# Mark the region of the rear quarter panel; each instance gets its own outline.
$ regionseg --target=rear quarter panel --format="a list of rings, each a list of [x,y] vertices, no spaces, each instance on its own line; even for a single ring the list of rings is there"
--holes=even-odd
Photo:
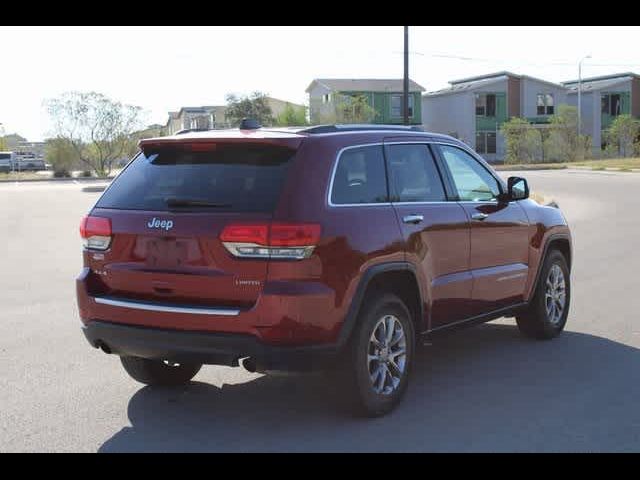
[[[288,176],[280,202],[274,216],[275,221],[309,222],[321,224],[321,241],[311,258],[298,262],[270,262],[265,293],[278,290],[279,296],[272,298],[273,302],[291,301],[293,319],[309,331],[309,335],[320,336],[327,341],[336,341],[342,325],[363,274],[370,267],[381,263],[405,261],[402,236],[394,210],[390,205],[370,206],[329,206],[327,200],[330,181],[338,152],[345,146],[381,142],[381,138],[354,135],[325,137],[320,135],[307,138],[301,146]],[[301,292],[304,297],[296,309],[295,292]],[[309,295],[316,292],[315,300],[310,301]]]

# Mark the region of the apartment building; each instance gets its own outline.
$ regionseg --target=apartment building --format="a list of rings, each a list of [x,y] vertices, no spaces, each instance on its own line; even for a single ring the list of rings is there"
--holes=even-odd
[[[324,78],[313,80],[306,90],[309,97],[310,117],[312,123],[323,123],[323,117],[329,114],[335,107],[335,99],[356,96],[362,96],[366,98],[367,104],[375,110],[375,116],[371,123],[378,124],[402,124],[404,120],[404,115],[402,98],[403,94],[403,79],[328,79]],[[409,120],[411,124],[418,125],[422,123],[422,114],[421,95],[426,89],[410,79],[409,86]]]
[[[500,131],[502,124],[512,117],[524,118],[534,125],[543,128],[555,112],[558,104],[567,103],[568,89],[562,85],[529,76],[504,71],[495,73],[450,81],[449,87],[441,90],[427,93],[422,98],[423,124],[426,130],[450,135],[460,139],[480,153],[487,161],[494,162],[503,160],[505,155],[505,145],[504,138]]]
[[[582,133],[591,137],[593,149],[596,154],[606,146],[606,132],[617,116],[627,114],[640,119],[640,75],[630,72],[588,78],[563,82],[564,86],[568,89],[568,104],[578,107],[578,88],[581,88],[581,117]]]

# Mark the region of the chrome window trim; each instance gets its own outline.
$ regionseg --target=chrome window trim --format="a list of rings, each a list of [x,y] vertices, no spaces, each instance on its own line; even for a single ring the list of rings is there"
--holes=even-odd
[[[185,314],[210,315],[221,316],[236,316],[240,314],[240,309],[220,308],[196,307],[181,307],[151,303],[117,299],[106,297],[93,297],[96,303],[110,306],[158,312]]]
[[[356,207],[379,206],[390,206],[391,202],[367,203],[345,204],[334,204],[332,201],[332,195],[335,177],[341,156],[346,151],[359,148],[383,146],[383,142],[377,142],[373,143],[361,144],[344,147],[338,151],[331,172],[331,178],[328,191],[327,201],[328,207]]]
[[[327,197],[327,206],[340,208],[345,207],[374,207],[400,205],[405,205],[450,204],[454,203],[465,204],[498,204],[497,200],[475,202],[471,201],[460,201],[456,200],[440,201],[400,202],[359,203],[353,204],[334,204],[331,199],[335,177],[338,165],[343,152],[351,149],[369,147],[392,145],[422,144],[427,145],[444,145],[458,148],[471,155],[497,182],[501,191],[503,187],[501,179],[498,178],[478,160],[477,155],[470,148],[463,144],[441,141],[416,139],[415,140],[384,142],[378,142],[361,144],[344,147],[337,152],[331,171],[331,179],[329,185]]]
[[[401,206],[424,205],[451,205],[458,202],[452,200],[450,201],[420,201],[410,202],[412,201],[406,202],[408,201],[400,202],[391,202],[391,205],[397,206]]]

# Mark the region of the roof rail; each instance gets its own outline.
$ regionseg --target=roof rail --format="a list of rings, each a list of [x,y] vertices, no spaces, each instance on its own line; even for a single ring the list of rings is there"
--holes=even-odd
[[[342,132],[355,131],[403,131],[424,132],[424,129],[420,126],[391,125],[373,124],[337,124],[335,125],[324,125],[314,126],[304,129],[299,130],[298,133],[317,134]]]
[[[201,128],[197,128],[193,129],[183,129],[173,134],[176,135],[180,135],[188,133],[197,132],[209,131],[209,129]]]

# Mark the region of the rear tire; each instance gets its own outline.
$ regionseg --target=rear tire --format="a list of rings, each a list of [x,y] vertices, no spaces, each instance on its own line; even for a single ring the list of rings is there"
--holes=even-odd
[[[121,362],[125,370],[131,378],[141,383],[148,385],[163,385],[167,386],[176,385],[182,385],[188,383],[198,372],[201,368],[202,364],[192,363],[188,363],[174,364],[160,360],[154,360],[137,357],[123,356]]]
[[[565,257],[557,250],[551,250],[545,259],[534,295],[527,309],[516,317],[517,324],[522,334],[528,337],[543,340],[554,338],[562,332],[566,324],[570,303],[570,275]]]
[[[400,402],[406,391],[414,355],[415,335],[413,322],[409,310],[399,298],[392,294],[368,295],[352,336],[345,360],[346,366],[345,385],[350,404],[357,414],[372,417],[382,416],[390,412]]]

